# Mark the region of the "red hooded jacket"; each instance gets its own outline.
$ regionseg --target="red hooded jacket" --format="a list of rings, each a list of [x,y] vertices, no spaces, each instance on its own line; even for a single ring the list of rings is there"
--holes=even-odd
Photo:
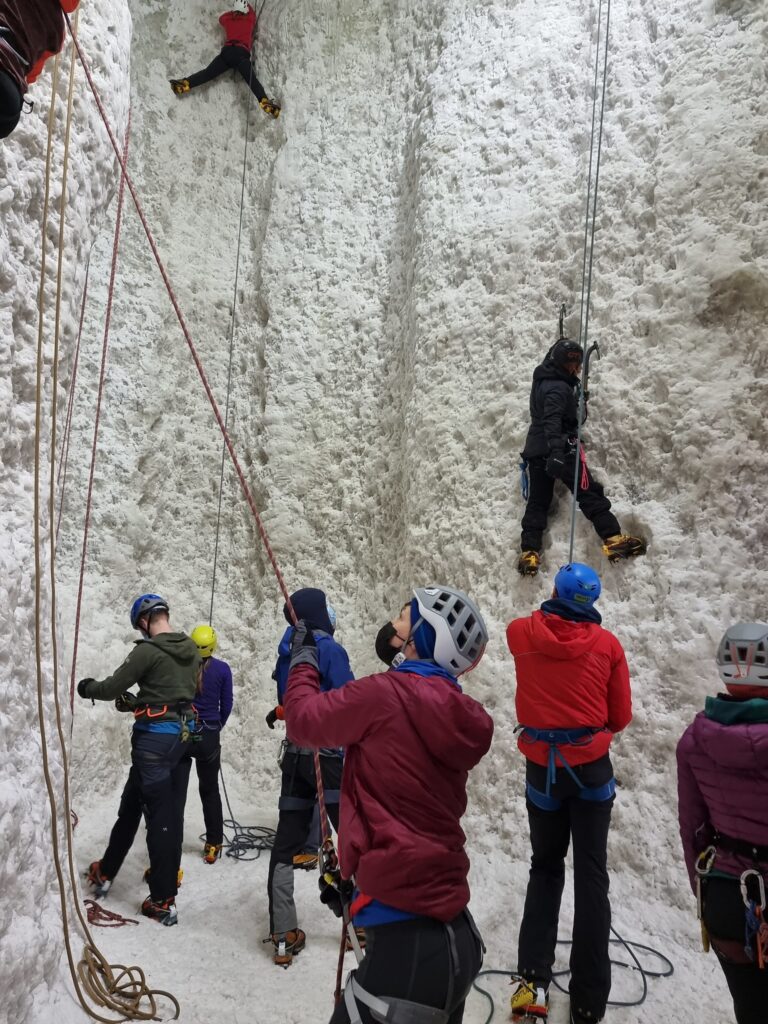
[[[4,70],[14,79],[23,95],[27,90],[28,83],[34,82],[40,73],[46,60],[60,50],[64,42],[65,26],[62,10],[70,15],[78,5],[79,0],[24,0],[23,4],[6,0],[0,0],[0,24],[9,29],[12,39],[12,46],[26,63],[22,63],[9,47],[0,44],[0,70]]]
[[[320,693],[318,671],[305,664],[291,670],[284,707],[286,722],[296,742],[307,747],[336,746],[346,747],[340,808],[339,855],[344,878],[354,876],[359,890],[377,901],[410,913],[449,922],[466,907],[470,896],[467,880],[469,865],[460,820],[466,808],[467,773],[489,751],[494,723],[482,706],[444,678],[390,670],[350,682],[340,689]]]
[[[254,9],[249,6],[248,13],[244,15],[238,12],[232,11],[226,12],[220,16],[219,21],[225,31],[226,37],[225,46],[237,45],[251,51],[256,24],[256,14]]]
[[[622,731],[631,721],[631,694],[628,668],[622,646],[616,637],[596,623],[573,621],[537,610],[531,616],[514,620],[507,626],[507,642],[515,661],[517,684],[515,700],[518,723],[533,728],[569,729],[586,726],[608,730],[598,732],[587,742],[568,746],[563,751],[569,764],[576,765],[595,761],[608,752],[613,734]],[[543,741],[531,742],[521,735],[517,746],[528,759],[540,765],[547,765],[549,746]]]

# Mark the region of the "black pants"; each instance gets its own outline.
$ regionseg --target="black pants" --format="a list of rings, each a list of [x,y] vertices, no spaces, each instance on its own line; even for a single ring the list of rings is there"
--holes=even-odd
[[[738,881],[714,877],[706,880],[703,896],[703,917],[715,951],[725,976],[733,1001],[737,1024],[764,1024],[768,1018],[768,968],[760,969],[756,963],[733,963],[731,950],[727,952],[718,950],[718,939],[739,943],[742,948],[745,941],[745,908],[741,895]]]
[[[15,80],[8,74],[0,69],[0,138],[7,138],[17,126],[21,113],[23,101],[22,95]]]
[[[554,492],[555,480],[546,473],[546,459],[540,456],[528,459],[529,495],[522,521],[521,550],[541,551],[543,532],[547,526],[549,510]],[[581,511],[593,525],[602,540],[621,532],[619,522],[611,511],[611,503],[605,496],[603,487],[587,470],[588,486],[585,490],[579,487],[577,497]],[[562,480],[573,493],[573,460],[566,460],[566,469]]]
[[[195,761],[206,832],[206,843],[220,846],[223,842],[223,813],[218,781],[221,759],[220,728],[203,727],[199,740],[192,741],[189,746],[189,754]]]
[[[251,62],[250,52],[243,47],[236,45],[223,46],[220,52],[206,68],[189,76],[188,80],[191,88],[195,88],[220,76],[230,69],[236,70],[248,84],[257,100],[261,101],[266,95]]]
[[[317,798],[316,781],[313,754],[288,751],[282,761],[282,780],[277,831],[270,858],[268,881],[270,932],[280,934],[297,929],[297,917],[293,894],[294,888],[293,857],[302,851],[306,842]],[[339,798],[343,763],[342,757],[321,755],[321,773],[328,815],[334,828],[338,829]]]
[[[184,811],[191,761],[187,755],[189,742],[182,742],[178,734],[156,733],[134,729],[132,737],[132,762],[140,778],[141,793],[147,821],[147,841],[150,863],[150,894],[153,900],[160,901],[175,897],[177,890],[177,878],[181,857]]]
[[[571,838],[573,842],[574,918],[570,964],[571,976],[569,986],[572,1007],[590,1013],[598,1020],[604,1015],[611,984],[609,945],[611,915],[608,895],[607,842],[613,799],[596,802],[577,797],[578,787],[561,767],[551,794],[562,801],[560,810],[542,810],[527,800],[532,850],[531,866],[518,947],[518,973],[545,986],[550,984],[555,955],[560,905],[565,876],[565,861]],[[590,787],[603,785],[613,776],[608,756],[574,769],[584,785]],[[527,778],[538,790],[544,790],[546,769],[528,762]]]
[[[109,879],[115,879],[133,843],[144,812],[140,775],[136,767],[132,765],[122,793],[117,818],[111,832],[107,847],[101,859],[101,871]]]
[[[389,996],[448,1010],[450,1024],[462,1024],[466,995],[482,964],[482,951],[480,941],[470,923],[469,915],[465,912],[450,922],[456,939],[453,951],[446,926],[437,920],[421,917],[407,921],[366,928],[365,958],[355,973],[356,980],[368,993],[384,998]],[[330,1024],[349,1024],[350,1018],[343,998],[332,1015]],[[372,1024],[374,1019],[366,1005],[358,1001],[357,1005],[363,1024]]]

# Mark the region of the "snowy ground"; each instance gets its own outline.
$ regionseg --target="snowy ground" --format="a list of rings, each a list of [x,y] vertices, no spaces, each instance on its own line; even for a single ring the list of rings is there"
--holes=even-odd
[[[472,592],[493,634],[485,660],[467,684],[495,716],[495,746],[472,777],[467,828],[474,910],[488,945],[487,967],[512,966],[527,869],[521,759],[514,748],[514,673],[503,643],[504,623],[538,605],[567,554],[568,502],[553,514],[542,579],[521,582],[514,571],[521,508],[515,462],[525,432],[530,373],[553,337],[560,302],[578,307],[596,3],[579,0],[266,1],[258,52],[258,74],[285,111],[276,124],[249,104],[243,84],[229,76],[180,101],[166,82],[207,62],[218,47],[217,8],[203,0],[133,0],[131,167],[216,397],[225,404],[245,125],[250,139],[229,425],[289,586],[324,585],[340,613],[339,635],[359,676],[376,668],[372,638],[414,583],[448,580]],[[605,354],[594,370],[587,452],[626,529],[643,531],[652,544],[646,560],[604,573],[603,615],[626,647],[634,679],[635,721],[614,748],[620,791],[610,843],[614,920],[621,935],[657,946],[675,962],[675,979],[653,983],[643,1008],[610,1011],[610,1021],[655,1024],[672,1004],[679,1024],[721,1024],[731,1018],[721,976],[702,953],[676,832],[673,746],[715,682],[713,648],[728,621],[765,617],[766,331],[768,324],[766,6],[732,0],[614,3],[591,331]],[[187,630],[208,617],[221,440],[134,215],[127,211],[119,266],[76,675],[104,675],[120,662],[132,637],[125,612],[136,593],[155,588],[170,598],[175,623]],[[322,1022],[329,1014],[337,945],[336,925],[316,902],[312,876],[297,879],[308,948],[289,972],[275,970],[266,951],[266,860],[205,866],[196,857],[200,812],[190,796],[178,929],[146,923],[98,934],[109,960],[138,963],[183,1001],[182,1021]],[[0,693],[18,707],[35,684],[29,527],[35,295],[48,76],[42,76],[34,115],[2,149],[3,337],[8,428],[2,453],[9,507],[1,547],[8,597],[0,620],[19,645],[4,655]],[[272,825],[277,801],[276,739],[262,721],[273,700],[270,672],[283,622],[277,588],[231,471],[227,468],[213,621],[235,674],[237,708],[225,735],[227,780],[240,821]],[[34,710],[3,717],[4,764],[15,766],[0,794],[0,813],[22,817],[24,828],[5,830],[0,981],[13,1022],[80,1021],[57,965],[61,949]],[[100,216],[117,180],[102,134],[82,88],[76,106],[74,250],[66,267],[60,431],[87,250],[98,232],[80,364],[65,511],[56,559],[63,687],[68,684],[84,506],[112,229]],[[77,706],[72,751],[79,867],[99,854],[113,818],[128,759],[127,725],[107,707]],[[84,34],[120,132],[124,126],[128,28],[102,0],[92,0]],[[142,895],[143,850],[136,847],[107,905],[132,916]],[[594,534],[578,522],[576,556],[597,565],[602,558]],[[465,1020],[484,1021],[485,1003],[472,995]],[[554,995],[552,1023],[564,1024],[568,1001]],[[51,653],[43,668],[51,705]],[[638,980],[615,979],[620,997]]]

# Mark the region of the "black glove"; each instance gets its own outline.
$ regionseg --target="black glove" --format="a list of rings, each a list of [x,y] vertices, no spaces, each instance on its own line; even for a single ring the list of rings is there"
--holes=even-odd
[[[131,713],[135,710],[135,695],[129,692],[125,692],[117,697],[114,703],[115,707],[118,712]]]
[[[80,680],[77,685],[77,693],[81,698],[88,699],[89,697],[87,690],[90,683],[95,682],[95,679],[89,677]]]
[[[350,880],[341,878],[338,868],[336,871],[322,873],[319,879],[320,901],[331,909],[336,917],[341,917],[343,913],[343,907],[351,902],[355,884]]]
[[[319,670],[317,647],[312,630],[304,620],[299,620],[296,624],[291,642],[291,654],[289,670],[301,664],[307,664]]]
[[[279,708],[275,707],[266,715],[265,720],[268,727],[273,731],[275,723],[278,719],[278,709]]]

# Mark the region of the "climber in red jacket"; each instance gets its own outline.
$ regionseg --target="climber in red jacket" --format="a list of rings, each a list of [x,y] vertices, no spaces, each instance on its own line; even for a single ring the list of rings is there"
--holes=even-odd
[[[257,76],[251,61],[251,52],[257,19],[255,11],[246,0],[232,0],[232,9],[221,15],[219,21],[225,31],[226,37],[225,43],[220,52],[206,68],[185,78],[169,80],[175,95],[181,97],[191,90],[220,76],[230,69],[236,70],[245,80],[256,97],[262,110],[274,118],[278,118],[281,111],[280,106],[268,98]]]
[[[13,0],[0,0],[0,138],[7,138],[16,127],[22,110],[24,96],[28,88],[38,77],[46,60],[63,48],[65,25],[63,12],[72,13],[80,0],[24,0],[23,5]]]
[[[340,803],[340,870],[337,882],[342,900],[350,896],[349,914],[353,925],[366,928],[366,957],[347,983],[345,995],[333,1015],[331,1024],[347,1024],[351,1020],[396,1019],[404,1003],[433,1008],[430,1020],[461,1024],[466,995],[482,963],[481,942],[469,912],[468,862],[460,820],[466,808],[467,774],[489,750],[494,722],[477,701],[463,693],[457,677],[475,666],[485,650],[487,631],[478,609],[464,593],[448,587],[416,588],[413,599],[380,632],[375,649],[391,670],[346,683],[343,688],[321,693],[317,649],[312,632],[300,621],[294,635],[284,710],[286,723],[295,742],[308,747],[344,747],[346,752]],[[348,893],[345,880],[354,879],[354,892]]]

